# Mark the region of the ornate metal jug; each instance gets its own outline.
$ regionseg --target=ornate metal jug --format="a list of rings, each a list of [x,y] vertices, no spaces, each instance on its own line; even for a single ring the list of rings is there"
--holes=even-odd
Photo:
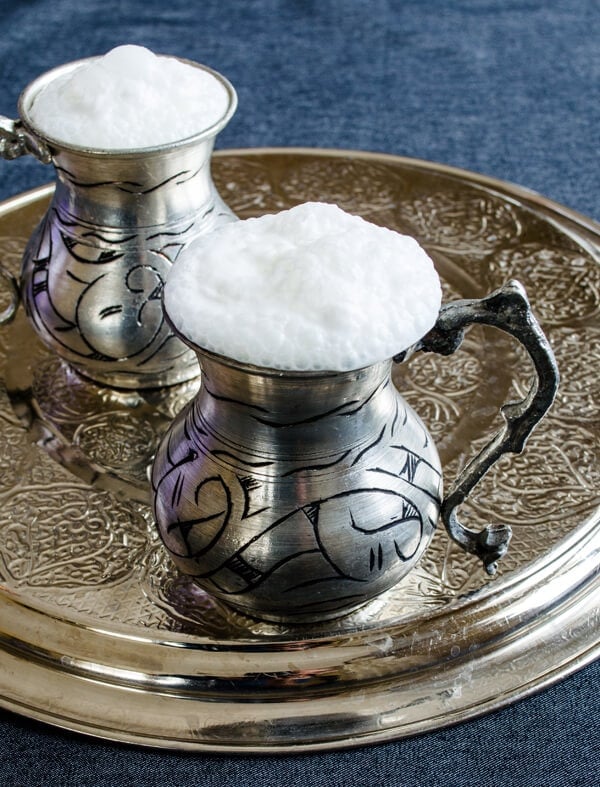
[[[195,355],[172,334],[162,315],[161,294],[167,271],[182,249],[195,237],[235,218],[217,192],[210,174],[210,158],[216,136],[234,113],[237,101],[233,87],[223,76],[199,64],[183,61],[212,73],[225,86],[229,99],[227,111],[216,124],[189,138],[152,148],[118,151],[85,149],[48,138],[31,122],[30,109],[37,95],[50,81],[63,76],[86,61],[69,63],[40,76],[24,90],[19,99],[19,122],[0,117],[0,153],[7,159],[31,152],[45,163],[53,162],[58,180],[49,209],[29,241],[23,257],[21,291],[27,313],[42,341],[81,373],[107,385],[130,388],[161,386],[180,382],[199,374]]]
[[[288,622],[327,619],[350,611],[394,585],[416,564],[432,537],[439,513],[451,536],[466,550],[479,556],[491,574],[508,546],[510,528],[497,524],[475,533],[459,523],[454,512],[501,453],[521,451],[529,434],[553,401],[559,376],[550,346],[532,314],[523,288],[513,281],[483,300],[459,301],[443,306],[435,327],[419,343],[393,360],[400,361],[413,351],[452,353],[459,347],[466,325],[477,322],[496,326],[518,338],[529,351],[538,376],[525,400],[503,407],[506,426],[464,470],[446,497],[442,499],[442,472],[436,449],[422,421],[403,399],[391,381],[391,360],[350,372],[285,372],[245,365],[195,347],[202,369],[201,387],[195,399],[179,414],[166,434],[155,457],[152,476],[155,514],[161,538],[178,567],[195,578],[208,593],[244,612],[260,618]]]

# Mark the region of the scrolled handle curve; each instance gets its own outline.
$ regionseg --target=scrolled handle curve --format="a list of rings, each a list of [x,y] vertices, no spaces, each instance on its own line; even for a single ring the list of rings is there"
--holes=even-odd
[[[559,373],[551,346],[532,312],[524,287],[517,280],[511,280],[485,298],[455,301],[442,306],[435,327],[412,349],[449,355],[456,351],[462,342],[466,328],[471,324],[478,323],[495,327],[515,337],[526,349],[534,365],[536,378],[523,400],[506,404],[500,409],[505,423],[490,441],[463,469],[442,502],[440,516],[451,538],[468,552],[479,556],[490,575],[497,571],[497,561],[506,553],[512,533],[510,526],[503,524],[488,525],[482,531],[473,531],[459,522],[456,512],[478,482],[504,453],[521,453],[530,434],[553,403],[559,383]]]
[[[29,154],[33,155],[46,165],[51,162],[52,158],[50,151],[47,147],[44,142],[28,132],[19,120],[14,120],[0,115],[0,157],[8,160],[12,160],[21,156]]]

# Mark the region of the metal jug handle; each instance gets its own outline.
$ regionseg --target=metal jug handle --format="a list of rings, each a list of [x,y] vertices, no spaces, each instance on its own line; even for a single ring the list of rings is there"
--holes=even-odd
[[[0,157],[11,160],[27,154],[31,154],[38,158],[42,163],[47,164],[51,163],[52,157],[50,151],[44,142],[29,132],[23,125],[20,120],[14,120],[4,116],[0,115]]]
[[[480,557],[489,575],[497,571],[497,561],[506,553],[512,533],[510,526],[503,524],[490,524],[480,531],[471,530],[458,521],[456,511],[479,481],[496,461],[506,452],[521,453],[530,434],[552,404],[558,387],[559,373],[551,347],[532,312],[525,290],[518,281],[512,280],[483,299],[459,300],[442,306],[437,322],[428,334],[410,349],[394,358],[400,362],[415,351],[434,352],[449,356],[458,349],[464,337],[465,328],[470,324],[479,323],[496,327],[515,337],[525,347],[535,367],[536,377],[528,393],[522,401],[506,403],[501,409],[505,424],[482,450],[464,468],[441,503],[440,516],[450,536],[466,551]]]
[[[15,317],[21,298],[19,285],[15,276],[11,273],[0,263],[0,275],[8,284],[11,297],[11,301],[7,307],[0,313],[0,327],[9,324]]]

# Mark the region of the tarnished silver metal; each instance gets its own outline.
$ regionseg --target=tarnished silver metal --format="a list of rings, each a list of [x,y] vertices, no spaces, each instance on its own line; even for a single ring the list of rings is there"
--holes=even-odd
[[[197,353],[202,370],[201,387],[195,399],[179,414],[158,448],[153,467],[154,512],[161,538],[177,566],[222,601],[258,618],[283,622],[323,620],[350,612],[396,584],[413,568],[433,537],[441,505],[444,523],[457,544],[480,557],[489,573],[495,573],[497,560],[505,553],[512,533],[508,525],[489,525],[478,533],[460,525],[454,513],[476,483],[505,451],[521,452],[529,434],[552,403],[559,382],[552,350],[531,311],[524,289],[512,281],[486,298],[444,306],[434,329],[414,348],[449,354],[459,347],[466,325],[484,321],[516,336],[528,350],[539,376],[523,401],[503,408],[508,424],[461,474],[448,498],[442,502],[442,470],[435,445],[425,426],[391,382],[391,360],[350,372],[286,372],[250,366],[210,353],[194,344],[182,331],[179,335]]]
[[[27,131],[21,121],[0,116],[0,157],[10,160],[29,154],[33,155],[39,159],[43,164],[50,164],[52,157],[50,151],[43,141]]]
[[[235,218],[218,193],[211,178],[210,163],[215,137],[234,113],[237,101],[234,89],[224,77],[197,63],[185,62],[210,72],[222,83],[230,98],[227,110],[219,122],[189,138],[151,148],[115,151],[95,150],[67,144],[44,135],[32,121],[30,111],[37,95],[48,83],[69,73],[85,60],[61,66],[39,77],[22,92],[19,102],[20,122],[6,125],[3,155],[11,158],[22,153],[48,150],[57,175],[57,184],[50,207],[31,238],[24,253],[21,278],[22,297],[33,326],[46,345],[88,377],[108,385],[130,388],[164,386],[189,379],[199,373],[195,357],[170,331],[163,318],[161,306],[162,284],[174,259],[191,239]]]
[[[462,471],[441,504],[441,518],[450,535],[464,550],[480,557],[487,572],[492,575],[497,571],[497,561],[506,553],[512,534],[510,526],[503,524],[489,524],[480,531],[474,531],[464,526],[458,521],[456,512],[478,482],[505,452],[521,453],[531,432],[553,403],[559,385],[559,373],[552,349],[532,311],[523,286],[518,281],[511,281],[485,298],[452,302],[443,307],[435,326],[409,353],[419,350],[450,355],[458,349],[463,340],[466,327],[476,323],[494,326],[516,337],[527,350],[535,368],[536,376],[527,394],[521,401],[508,403],[501,410],[505,425]],[[394,360],[402,361],[407,354],[403,353]]]

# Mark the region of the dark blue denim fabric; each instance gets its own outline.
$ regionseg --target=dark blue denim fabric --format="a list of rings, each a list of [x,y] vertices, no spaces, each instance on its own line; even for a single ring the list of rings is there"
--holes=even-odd
[[[14,117],[21,87],[45,70],[66,61],[103,52],[120,43],[132,42],[209,64],[229,77],[239,93],[239,110],[219,138],[217,147],[302,146],[376,150],[442,162],[522,184],[594,218],[600,219],[598,150],[600,146],[600,5],[596,0],[222,0],[0,0],[0,112]],[[163,752],[109,744],[62,732],[0,712],[0,783],[4,785],[201,785],[227,787],[395,785],[460,787],[517,785],[547,787],[575,787],[600,783],[599,702],[600,665],[595,664],[544,692],[489,716],[420,737],[361,750],[290,757],[235,758]],[[0,163],[0,199],[53,179],[51,171],[32,159]]]
[[[120,43],[131,42],[208,63],[228,76],[237,88],[240,101],[236,116],[217,142],[222,147],[281,146],[295,145],[375,150],[443,162],[519,183],[595,218],[600,217],[598,151],[600,140],[600,47],[597,40],[600,9],[597,0],[349,0],[169,0],[0,0],[0,112],[14,116],[19,90],[45,69],[69,60],[100,53]],[[1,166],[0,198],[51,179],[51,173],[30,160]]]

